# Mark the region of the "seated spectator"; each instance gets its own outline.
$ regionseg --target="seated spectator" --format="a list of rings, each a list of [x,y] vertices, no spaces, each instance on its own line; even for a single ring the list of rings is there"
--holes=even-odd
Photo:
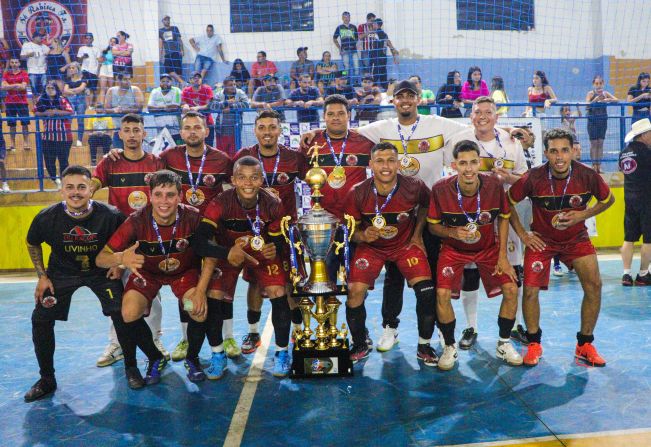
[[[257,88],[263,85],[263,79],[268,75],[275,75],[279,72],[276,66],[273,62],[267,60],[267,55],[265,51],[259,51],[257,54],[257,61],[252,64],[251,73],[251,79],[249,85],[249,95],[253,94]],[[276,76],[276,82],[278,79]]]
[[[269,109],[277,107],[281,107],[285,104],[286,96],[285,91],[282,86],[277,84],[278,78],[274,75],[267,75],[264,79],[264,85],[257,88],[253,96],[250,106],[254,108],[262,108]],[[284,114],[280,112],[282,121],[285,120]]]
[[[316,64],[316,82],[319,89],[322,95],[326,87],[330,86],[334,81],[335,75],[338,69],[337,64],[331,60],[331,52],[325,51],[322,56],[321,61]]]
[[[355,90],[348,84],[348,74],[344,71],[337,71],[335,75],[334,83],[325,89],[325,96],[329,96],[335,94],[339,94],[345,97],[349,101],[349,105],[353,106],[358,104],[358,101],[356,97]]]
[[[77,121],[78,125],[77,130],[77,137],[76,146],[81,148],[84,134],[84,120],[83,115],[85,115],[86,109],[86,95],[87,83],[81,72],[81,68],[78,62],[74,62],[69,65],[67,72],[68,78],[64,87],[63,93],[70,103],[76,115],[78,115]]]
[[[462,115],[460,108],[463,104],[460,97],[462,88],[461,83],[461,76],[459,71],[450,71],[447,75],[446,84],[442,85],[439,89],[436,96],[436,104],[447,106],[440,109],[440,116],[448,118],[460,118]]]
[[[299,80],[299,87],[291,92],[289,97],[286,102],[286,105],[293,107],[302,108],[306,110],[297,110],[297,118],[299,122],[319,122],[319,116],[318,111],[311,108],[323,105],[323,100],[317,88],[311,86],[311,79],[309,74],[302,74]]]
[[[29,110],[27,90],[30,80],[27,72],[22,69],[18,59],[13,58],[9,60],[9,66],[2,76],[2,90],[8,92],[5,100],[6,106],[6,118],[24,118],[20,120],[23,139],[23,150],[30,150],[28,132],[30,123],[29,119],[24,119],[29,117]],[[16,144],[16,129],[18,121],[14,120],[8,122],[11,143],[8,149],[11,151],[15,150]]]
[[[248,71],[242,59],[238,58],[234,60],[232,69],[230,75],[232,77],[235,79],[236,87],[243,90],[247,89],[251,76]]]
[[[133,76],[133,61],[132,56],[134,49],[133,45],[126,40],[130,37],[125,31],[119,31],[117,34],[118,43],[112,47],[113,61],[113,71],[114,75],[123,74],[127,74],[131,79]]]
[[[546,110],[550,108],[552,104],[557,103],[557,98],[553,89],[550,85],[545,73],[543,71],[537,70],[533,76],[532,85],[528,89],[528,102],[534,104],[534,106],[527,106],[522,116],[533,116],[533,107],[536,107],[536,116],[545,116]]]
[[[221,38],[216,34],[215,34],[213,25],[209,24],[206,28],[206,34],[195,38],[191,38],[189,42],[197,53],[194,65],[195,72],[199,71],[203,80],[212,67],[216,61],[218,53],[224,64],[229,64],[224,55]]]
[[[487,84],[482,78],[482,70],[477,66],[471,66],[468,72],[467,81],[462,85],[460,97],[465,107],[464,116],[469,116],[472,110],[472,106],[475,100],[476,99],[481,96],[490,96]]]
[[[104,105],[105,113],[110,114],[118,114],[119,116],[113,118],[113,144],[115,148],[123,148],[123,143],[118,134],[121,124],[120,120],[122,115],[129,113],[139,113],[142,111],[144,100],[143,94],[139,87],[131,85],[131,76],[125,73],[121,73],[116,76],[117,85],[108,89],[105,99]]]
[[[182,61],[184,53],[182,40],[180,32],[177,26],[172,26],[170,16],[166,15],[162,20],[163,27],[159,28],[159,50],[162,61],[162,68],[163,72],[168,74],[173,79],[181,86],[185,83],[182,77],[183,70],[182,67]]]
[[[421,79],[419,75],[412,75],[409,79],[418,89],[421,97],[418,109],[418,113],[424,115],[431,115],[431,110],[430,105],[435,103],[435,96],[432,90],[423,89]]]
[[[313,81],[315,77],[315,69],[314,64],[311,60],[307,59],[307,53],[308,47],[298,47],[297,52],[298,60],[293,62],[290,69],[290,89],[296,89],[299,85],[301,76],[304,74],[308,74]]]
[[[96,167],[97,163],[98,153],[101,148],[103,153],[108,153],[111,147],[112,140],[110,132],[112,125],[111,118],[106,116],[100,116],[96,117],[90,117],[86,119],[85,128],[89,130],[90,134],[88,138],[88,143],[90,150],[91,165]],[[94,110],[94,112],[98,115],[104,114],[105,112],[102,104],[97,104]]]
[[[54,37],[50,45],[50,50],[46,57],[47,71],[46,69],[47,80],[55,80],[60,90],[64,90],[65,73],[71,61],[69,54],[70,50],[69,46],[64,48],[59,38]]]
[[[94,37],[92,33],[88,33],[84,35],[84,42],[85,44],[80,47],[77,53],[77,60],[81,65],[82,73],[87,83],[87,106],[90,108],[95,105],[99,79],[98,79],[100,67],[99,60],[101,56],[101,50],[93,45]]]
[[[180,132],[179,118],[182,102],[182,91],[177,87],[172,85],[173,80],[170,74],[165,73],[160,76],[160,86],[152,90],[149,99],[147,107],[149,112],[166,112],[163,114],[153,116],[156,123],[158,133],[167,127],[172,137],[177,143],[181,141]]]
[[[508,96],[505,90],[503,77],[499,76],[495,76],[492,78],[491,89],[491,98],[498,104],[504,104],[508,103]],[[497,115],[501,117],[507,117],[508,107],[506,106],[500,106],[497,110]]]
[[[43,89],[47,79],[47,68],[46,57],[50,50],[50,48],[42,42],[42,37],[39,33],[32,36],[32,41],[24,43],[21,49],[20,56],[20,60],[26,60],[31,89],[33,97],[33,101],[36,101],[36,97],[43,93]]]
[[[8,63],[11,57],[11,53],[7,42],[5,38],[0,38],[0,73],[4,73],[8,68]],[[0,90],[0,110],[5,113],[5,104],[4,100],[6,96],[6,90]]]
[[[185,113],[191,110],[202,113],[206,118],[206,122],[209,129],[209,134],[205,141],[207,145],[214,146],[214,137],[215,133],[213,117],[210,112],[210,106],[213,99],[213,89],[208,85],[203,83],[203,78],[201,72],[196,71],[192,73],[190,80],[190,85],[184,88],[182,92],[182,112]]]
[[[218,118],[219,122],[215,125],[216,141],[216,147],[226,153],[232,158],[236,152],[236,132],[241,121],[241,114],[232,112],[235,109],[249,108],[249,100],[247,94],[242,90],[237,88],[235,78],[229,76],[223,80],[223,87],[221,91],[215,95],[215,99],[213,105],[213,109],[221,112]]]
[[[381,92],[379,88],[374,85],[374,80],[373,76],[364,76],[362,79],[361,89],[357,90],[356,97],[359,106],[364,106],[357,109],[356,119],[359,120],[372,121],[376,121],[380,108],[378,107],[370,107],[373,105],[379,105],[381,102]]]

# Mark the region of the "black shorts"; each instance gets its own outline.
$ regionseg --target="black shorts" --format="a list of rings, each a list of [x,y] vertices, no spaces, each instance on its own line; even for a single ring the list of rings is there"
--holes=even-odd
[[[605,139],[608,123],[608,117],[605,115],[599,115],[595,116],[589,116],[587,122],[587,129],[590,140],[601,140]]]
[[[175,73],[181,76],[182,72],[182,56],[180,52],[170,52],[164,54],[163,69],[163,73],[169,73],[167,74]]]
[[[29,117],[29,108],[28,104],[17,104],[9,103],[5,104],[6,110],[6,118],[14,117],[18,118],[23,117]],[[9,127],[16,127],[18,121],[10,121],[7,123]],[[21,126],[28,126],[30,122],[29,120],[21,120]]]
[[[114,77],[115,77],[120,74],[127,74],[133,77],[133,69],[132,65],[113,65],[113,73]]]
[[[637,242],[642,235],[644,243],[651,243],[651,205],[648,201],[648,198],[630,198],[625,198],[625,205],[624,228],[625,233],[624,240],[627,242]]]
[[[84,286],[90,288],[100,301],[103,314],[107,316],[121,312],[121,307],[123,291],[123,285],[121,280],[110,280],[103,274],[83,277],[77,276],[60,277],[50,278],[53,284],[55,291],[54,295],[57,301],[55,305],[49,308],[44,307],[41,303],[37,303],[33,315],[35,319],[42,321],[50,321],[54,320],[67,321],[72,297],[75,291]]]
[[[84,80],[86,81],[88,89],[94,92],[97,91],[98,85],[98,79],[97,75],[94,74],[83,70],[82,75]]]

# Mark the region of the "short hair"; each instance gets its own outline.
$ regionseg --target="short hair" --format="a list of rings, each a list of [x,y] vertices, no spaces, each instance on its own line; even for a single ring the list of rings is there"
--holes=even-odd
[[[252,156],[245,156],[236,160],[233,166],[233,173],[235,173],[239,168],[243,166],[258,167],[262,171],[262,166],[259,160]]]
[[[204,127],[206,124],[206,120],[204,115],[199,112],[192,110],[189,111],[182,115],[181,120],[181,124],[185,119],[190,118],[196,118],[200,119],[201,122],[204,123]]]
[[[560,128],[555,128],[544,132],[543,139],[543,143],[546,151],[548,149],[549,141],[559,139],[566,139],[569,143],[569,147],[573,146],[575,142],[573,134],[567,130]]]
[[[175,186],[179,194],[182,190],[182,181],[180,176],[174,172],[164,169],[153,173],[150,177],[148,182],[151,192],[156,187],[166,185],[170,185]]]
[[[132,79],[132,75],[128,73],[120,73],[116,75],[116,79],[119,81],[124,80],[122,79],[127,78],[130,80]]]
[[[324,101],[323,109],[325,114],[327,111],[328,105],[335,104],[340,104],[344,105],[347,111],[349,110],[349,103],[347,99],[342,95],[338,94],[334,94],[326,97]]]
[[[302,73],[300,76],[300,78],[306,78],[310,80],[311,80],[311,75],[308,73]]]
[[[341,14],[344,15],[350,16],[350,12],[346,11],[345,11]]]
[[[477,105],[481,104],[486,103],[492,104],[494,108],[496,108],[496,104],[493,98],[492,98],[488,96],[480,96],[474,100],[473,105]]]
[[[142,115],[137,114],[133,113],[128,113],[121,118],[120,122],[121,124],[130,123],[139,123],[143,125],[144,127],[144,120],[142,116]]]
[[[212,24],[208,24],[207,27],[208,28],[210,28],[214,30],[214,26]]]
[[[262,55],[266,58],[267,57],[267,53],[265,51],[261,50],[257,52],[257,54],[261,54]]]
[[[459,154],[463,152],[475,152],[480,157],[480,149],[477,143],[473,141],[469,140],[462,140],[455,144],[453,151],[453,155],[454,159],[457,159]]]
[[[366,17],[367,19],[368,20],[376,18],[376,15],[373,13],[368,13]]]
[[[81,175],[91,179],[92,175],[89,169],[83,166],[79,165],[70,165],[65,168],[61,175],[62,179],[70,175]]]
[[[282,123],[282,118],[280,114],[276,111],[267,109],[268,110],[263,110],[259,112],[255,119],[254,123],[257,124],[257,122],[261,119],[269,118],[276,119],[277,119],[278,123]]]
[[[398,150],[395,145],[389,142],[386,141],[375,144],[372,148],[371,151],[371,155],[379,151],[389,150],[393,151],[397,154],[398,154]]]
[[[231,76],[226,76],[228,77],[224,78],[223,83],[224,85],[226,82],[230,82],[230,81],[234,82],[236,81],[235,77]]]
[[[414,78],[418,79],[419,82],[422,82],[422,80],[420,76],[416,74],[412,74],[408,79]]]
[[[366,75],[362,77],[362,81],[369,81],[374,82],[374,80],[373,76],[367,75]]]

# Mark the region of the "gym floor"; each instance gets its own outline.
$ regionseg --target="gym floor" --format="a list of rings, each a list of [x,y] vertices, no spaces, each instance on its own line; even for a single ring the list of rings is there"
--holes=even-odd
[[[53,396],[27,405],[22,396],[39,376],[33,351],[30,320],[35,282],[31,280],[6,280],[0,284],[0,444],[11,446],[139,446],[216,445],[287,446],[310,445],[330,446],[403,445],[432,446],[651,446],[651,353],[648,348],[651,331],[651,288],[622,288],[619,283],[621,267],[620,260],[600,258],[604,287],[601,313],[594,342],[609,364],[604,368],[592,368],[576,364],[573,356],[582,292],[576,275],[551,279],[550,290],[541,294],[544,357],[536,368],[508,367],[495,357],[499,299],[480,299],[478,341],[471,351],[459,351],[459,365],[447,373],[419,364],[415,354],[417,338],[413,291],[406,291],[400,331],[400,344],[388,353],[373,352],[369,358],[355,366],[355,377],[304,380],[278,379],[271,375],[274,347],[268,302],[262,309],[263,344],[258,352],[230,362],[223,380],[195,385],[187,380],[182,363],[169,364],[160,384],[134,392],[126,386],[122,362],[100,369],[94,364],[107,342],[108,323],[91,291],[83,288],[74,297],[69,322],[57,322],[55,328],[58,389]],[[163,288],[163,341],[171,352],[179,338],[178,310],[170,289]],[[381,276],[367,301],[368,324],[373,339],[381,335]],[[235,331],[238,341],[247,331],[245,288],[241,281],[235,303]],[[465,322],[460,303],[455,303],[458,339]],[[201,358],[209,359],[209,348],[205,342]],[[139,365],[144,372],[144,360],[139,352]]]

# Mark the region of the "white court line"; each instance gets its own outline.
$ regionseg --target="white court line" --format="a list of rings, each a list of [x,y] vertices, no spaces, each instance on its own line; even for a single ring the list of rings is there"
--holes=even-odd
[[[270,311],[263,330],[261,340],[261,344],[258,348],[253,359],[249,372],[247,376],[230,424],[228,432],[224,442],[224,447],[240,447],[252,404],[259,383],[262,378],[262,371],[273,332],[273,326]]]

